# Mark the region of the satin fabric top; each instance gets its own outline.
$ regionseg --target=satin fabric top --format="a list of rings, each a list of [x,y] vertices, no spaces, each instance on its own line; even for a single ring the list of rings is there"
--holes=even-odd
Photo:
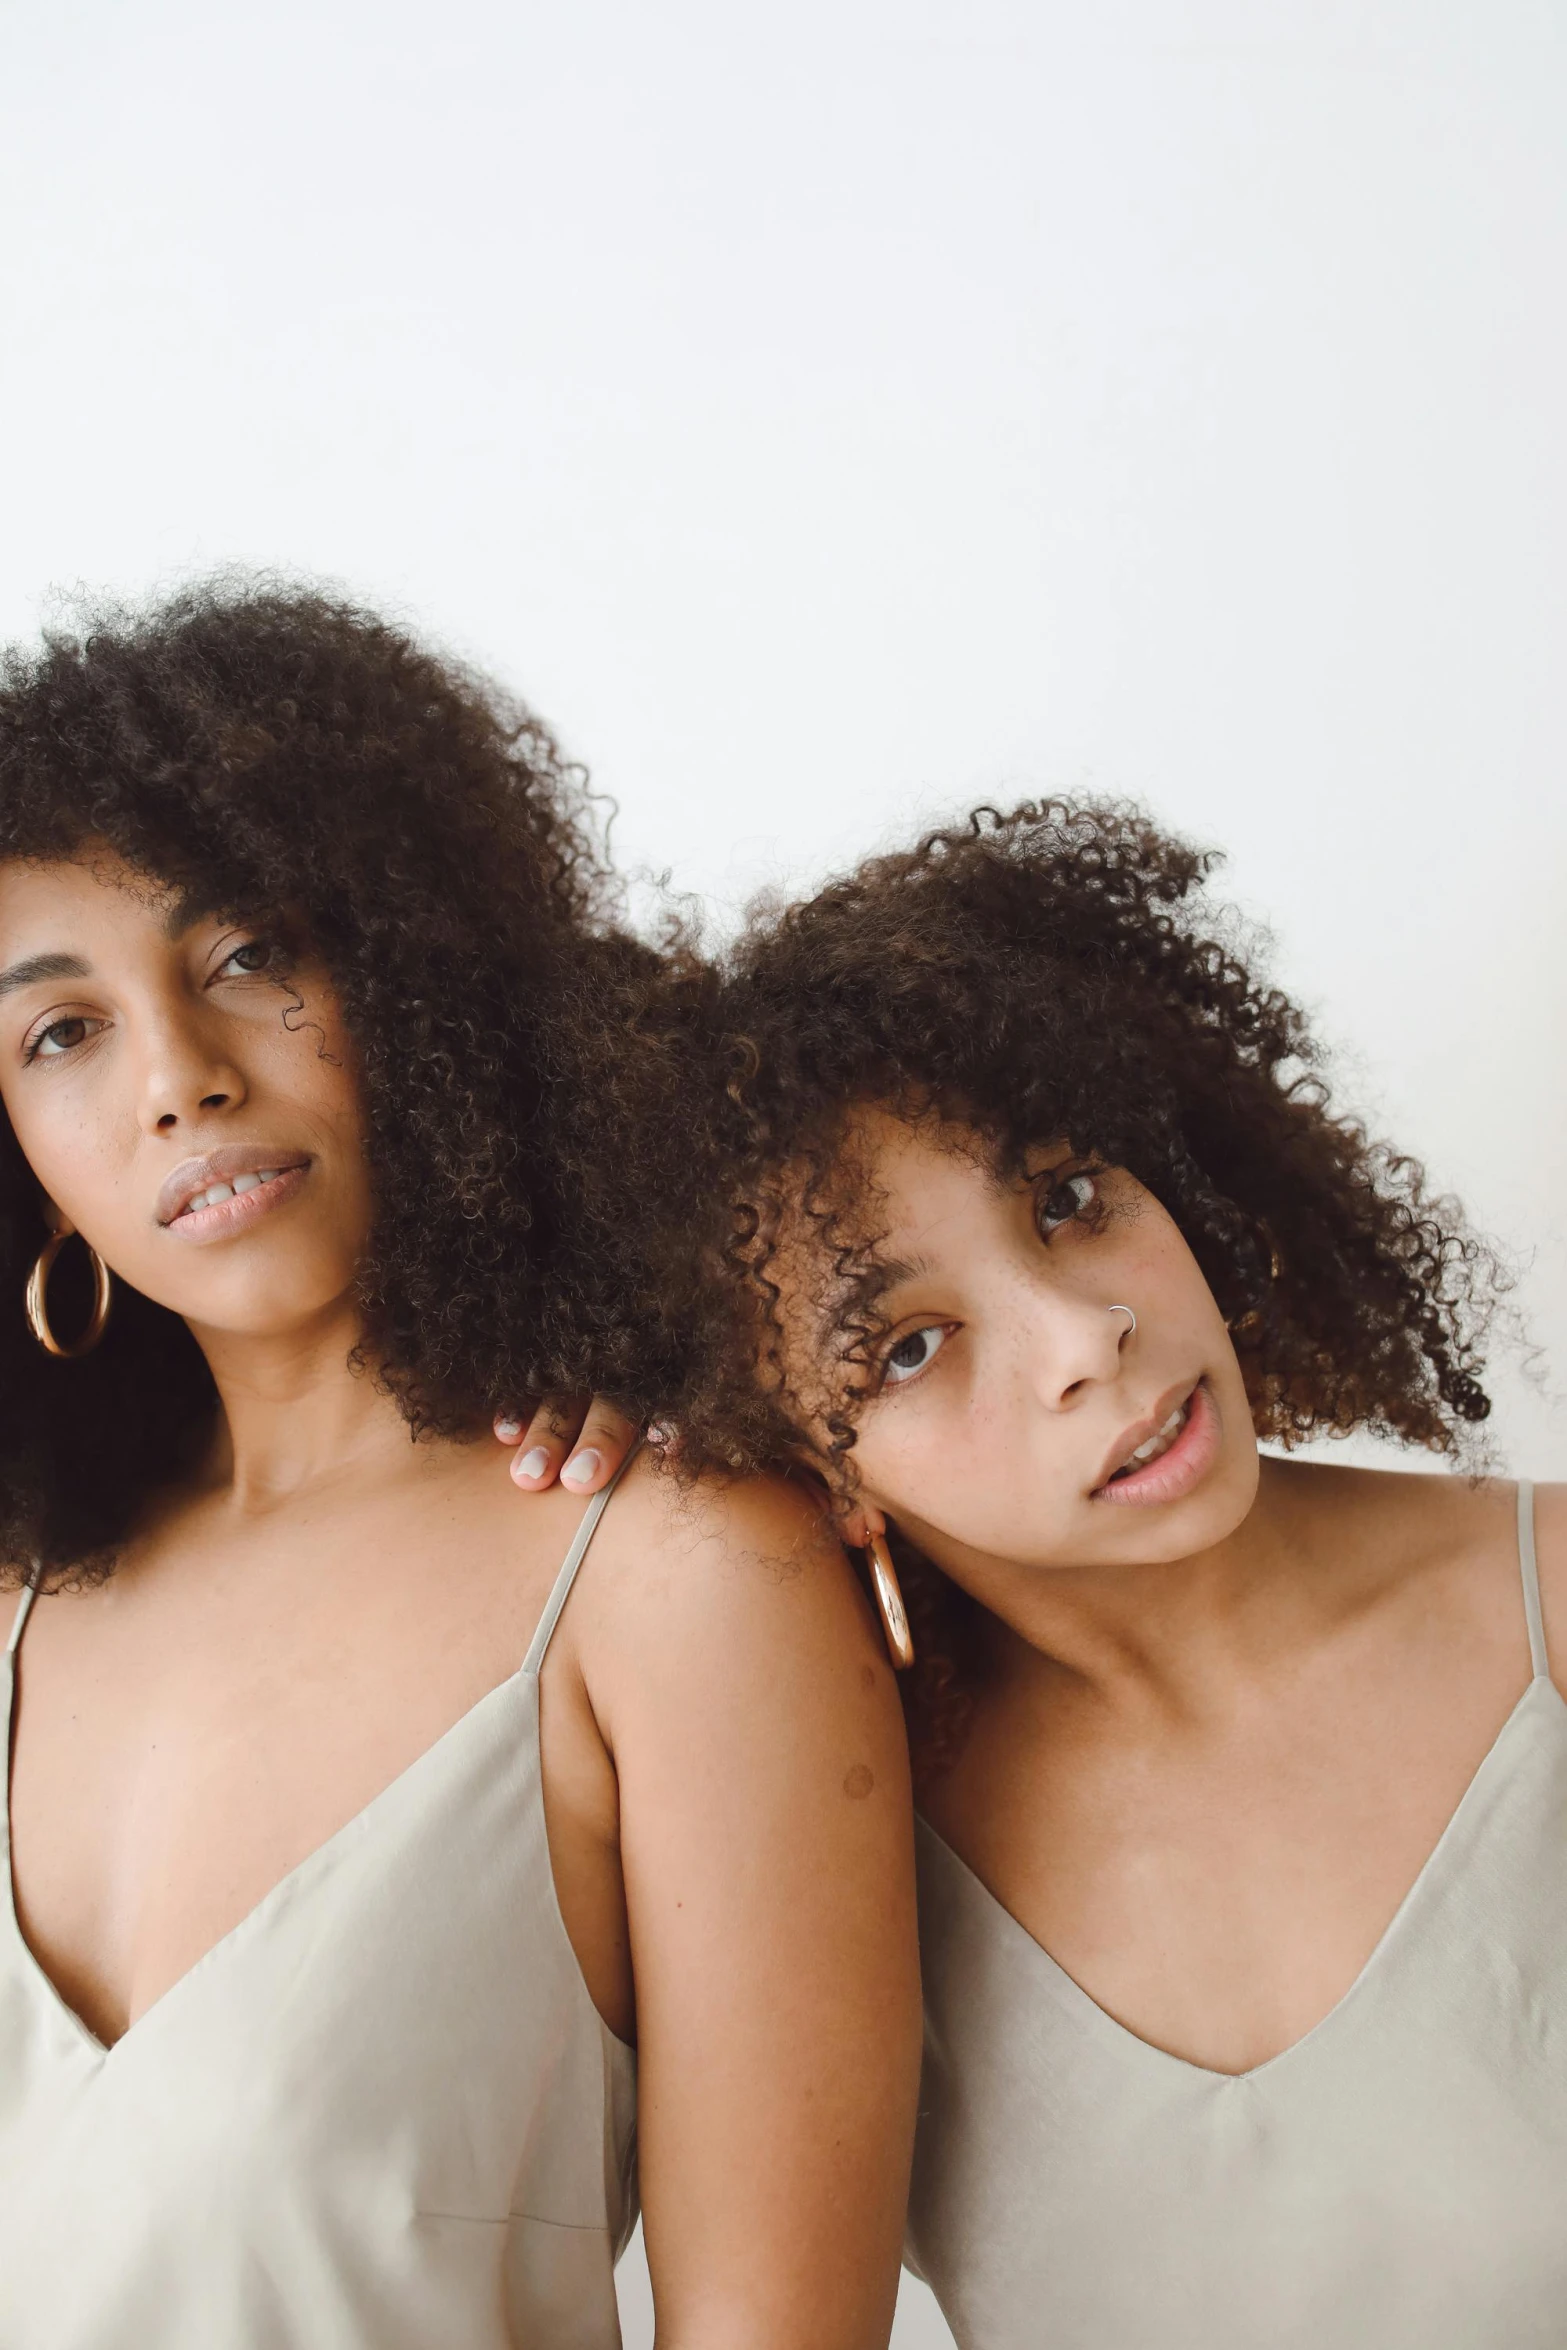
[[[613,2264],[634,2223],[635,2056],[602,2022],[585,1987],[555,1899],[541,1795],[538,1674],[558,1615],[609,1491],[590,1504],[523,1665],[296,1869],[108,2048],[57,1995],[19,1934],[12,1897],[7,1804],[0,1922],[0,2350],[618,2350]],[[10,1729],[15,1655],[6,1654],[2,1703]]]
[[[918,1828],[927,2047],[908,2237],[908,2263],[931,2282],[961,2350],[1560,2350],[1567,2337],[1567,1706],[1549,1677],[1533,1556],[1531,1494],[1519,1491],[1520,1540],[1533,1675],[1429,1860],[1355,1985],[1321,2023],[1288,2050],[1239,2077],[1216,2073],[1159,2051],[1113,2021],[1022,1929],[925,1822]]]

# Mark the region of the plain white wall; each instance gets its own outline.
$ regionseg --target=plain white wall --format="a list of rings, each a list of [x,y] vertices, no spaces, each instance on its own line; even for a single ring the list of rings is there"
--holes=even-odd
[[[757,883],[798,880],[973,798],[1062,785],[1131,794],[1232,855],[1232,888],[1275,928],[1280,968],[1342,1048],[1348,1095],[1427,1157],[1528,1265],[1521,1295],[1541,1342],[1567,1338],[1561,900],[1567,869],[1563,701],[1567,19],[1539,0],[807,0],[766,12],[704,0],[196,5],[194,0],[0,0],[0,636],[31,631],[52,583],[142,587],[231,559],[323,573],[389,605],[524,687],[621,802],[621,851],[734,909]],[[1505,1371],[1498,1430],[1514,1466],[1567,1474],[1560,1410]],[[945,2338],[914,2294],[899,2319],[903,2350]],[[648,2341],[642,2283],[627,2270],[628,2344]]]

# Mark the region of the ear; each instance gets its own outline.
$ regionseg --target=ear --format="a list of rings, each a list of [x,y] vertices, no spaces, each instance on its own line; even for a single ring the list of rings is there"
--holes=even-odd
[[[844,1542],[851,1548],[865,1549],[873,1537],[885,1537],[886,1523],[884,1515],[876,1505],[857,1501],[838,1521],[838,1528]]]
[[[816,1456],[801,1455],[794,1463],[789,1473],[831,1523],[837,1536],[847,1547],[864,1549],[874,1535],[885,1535],[886,1525],[884,1515],[876,1505],[859,1500],[845,1504],[833,1491]]]
[[[63,1238],[72,1237],[77,1229],[72,1222],[46,1193],[41,1195],[40,1204],[42,1214],[51,1234]]]

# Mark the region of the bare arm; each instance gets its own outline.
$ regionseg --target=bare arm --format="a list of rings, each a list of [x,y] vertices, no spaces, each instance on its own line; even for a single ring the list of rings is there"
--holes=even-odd
[[[626,1560],[593,1582],[591,1615],[578,1628],[589,1694],[618,1776],[621,1844],[636,1987],[642,2194],[660,2350],[882,2350],[891,2327],[917,2088],[919,2028],[910,1799],[901,1715],[883,1645],[841,1552],[807,1502],[781,1488],[754,1486],[682,1496],[668,1478],[638,1472],[614,1550]]]
[[[1552,1676],[1559,1688],[1567,1692],[1567,1483],[1538,1483],[1534,1493],[1534,1524],[1544,1632]]]

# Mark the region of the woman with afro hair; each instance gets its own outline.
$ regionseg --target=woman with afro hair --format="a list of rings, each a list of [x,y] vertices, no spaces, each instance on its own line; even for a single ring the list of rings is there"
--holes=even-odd
[[[1301,1014],[1253,970],[1242,932],[1204,903],[1209,861],[1125,810],[1052,804],[984,812],[753,924],[719,978],[688,969],[642,1050],[682,1101],[665,1194],[667,1310],[685,1314],[686,1385],[655,1400],[679,1423],[686,1464],[807,1465],[869,1565],[906,1691],[916,1776],[927,2045],[906,2257],[932,2283],[962,2350],[1547,2349],[1567,2308],[1567,1734],[1567,1489],[1516,1489],[1483,1476],[1480,1342],[1501,1275],[1452,1203],[1429,1197],[1418,1168],[1334,1111]],[[1288,1458],[1302,1438],[1362,1430],[1432,1456],[1423,1475]],[[675,1089],[669,1071],[696,1038],[710,1076]]]
[[[15,1593],[2,1686],[9,1754],[0,1919],[0,2341],[50,2350],[607,2350],[619,2340],[611,2268],[642,2199],[660,2342],[675,2350],[878,2350],[890,2324],[919,2058],[906,1754],[894,1687],[852,1572],[808,1503],[775,1482],[672,1483],[638,1459],[616,1479],[589,1441],[562,1489],[555,1421],[537,1421],[521,1466],[537,1497],[521,1516],[486,1425],[558,1393],[658,1384],[669,1344],[631,1234],[608,1227],[620,1099],[602,1049],[650,987],[655,959],[621,932],[583,791],[535,718],[374,616],[301,590],[219,583],[8,658],[0,682],[0,1567]]]

